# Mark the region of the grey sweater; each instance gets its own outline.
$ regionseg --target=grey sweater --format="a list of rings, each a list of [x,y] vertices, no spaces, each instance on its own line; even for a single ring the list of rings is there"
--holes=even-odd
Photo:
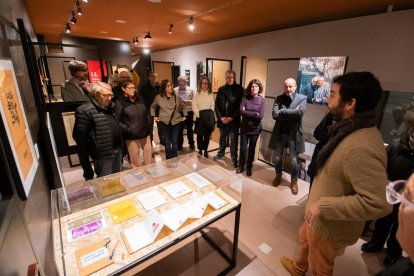
[[[152,104],[150,108],[151,116],[153,117],[157,115],[164,124],[169,124],[170,120],[172,125],[175,125],[181,122],[183,116],[187,116],[187,111],[185,110],[185,106],[183,102],[180,97],[174,94],[169,98],[165,96],[157,95]],[[175,112],[174,110],[175,107]]]

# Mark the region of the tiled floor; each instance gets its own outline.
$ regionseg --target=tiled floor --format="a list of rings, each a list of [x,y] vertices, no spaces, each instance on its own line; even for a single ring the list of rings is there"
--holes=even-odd
[[[280,264],[279,260],[282,255],[292,256],[295,252],[298,236],[298,230],[303,220],[308,191],[308,183],[299,180],[299,194],[295,196],[291,194],[288,181],[290,176],[284,173],[282,185],[276,188],[272,187],[271,183],[274,177],[274,169],[266,164],[259,161],[254,164],[253,176],[249,178],[244,175],[243,184],[242,203],[237,266],[228,275],[289,275]],[[207,244],[203,238],[198,236],[192,236],[178,246],[169,249],[156,259],[149,261],[127,275],[177,275],[216,275],[227,266],[223,258]],[[373,275],[383,268],[382,263],[385,253],[371,254],[362,253],[360,247],[364,240],[360,239],[356,244],[347,248],[344,255],[337,258],[335,265],[334,275]],[[233,233],[234,216],[231,215],[208,227],[208,231],[226,252],[230,252]],[[78,167],[69,169],[65,158],[61,160],[66,183],[82,180],[82,170]],[[215,163],[234,172],[230,159],[228,156]],[[270,247],[270,252],[265,253],[258,248],[262,245]],[[188,149],[184,149],[183,154],[188,153]],[[210,152],[210,158],[216,153]],[[162,151],[160,156],[165,156]]]

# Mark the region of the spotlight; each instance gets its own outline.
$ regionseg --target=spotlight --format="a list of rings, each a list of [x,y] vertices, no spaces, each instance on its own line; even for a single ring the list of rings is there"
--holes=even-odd
[[[134,37],[133,40],[133,44],[136,45],[138,44],[138,37]]]
[[[72,10],[72,17],[70,21],[71,24],[75,25],[77,21],[76,16],[75,18],[75,14]]]
[[[88,3],[88,0],[83,0],[84,3]]]
[[[150,49],[146,48],[144,48],[143,51],[144,54],[149,54],[150,53]]]
[[[170,24],[168,32],[169,34],[173,34],[172,33],[173,24]]]
[[[195,28],[194,23],[193,17],[190,17],[189,20],[188,27],[190,31],[194,31]]]
[[[71,28],[69,24],[70,23],[66,23],[65,33],[68,34],[71,32]]]
[[[151,39],[152,38],[150,32],[148,32],[144,37],[144,39]]]
[[[83,14],[82,11],[81,7],[79,5],[77,9],[77,14],[80,16]]]

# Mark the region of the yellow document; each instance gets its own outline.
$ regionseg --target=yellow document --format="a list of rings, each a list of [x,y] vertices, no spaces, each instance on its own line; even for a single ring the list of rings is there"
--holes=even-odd
[[[121,185],[119,179],[113,179],[107,178],[109,179],[105,179],[100,183],[98,183],[98,187],[102,197],[110,196],[111,195],[125,191],[125,190],[124,186]]]
[[[131,200],[132,199],[127,199],[111,205],[107,207],[110,214],[115,224],[117,224],[129,219],[138,215],[139,213],[137,209],[133,204]]]

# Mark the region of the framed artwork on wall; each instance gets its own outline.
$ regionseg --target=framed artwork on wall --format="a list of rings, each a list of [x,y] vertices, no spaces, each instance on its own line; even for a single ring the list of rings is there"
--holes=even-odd
[[[197,73],[196,71],[197,76],[195,88],[196,86],[198,90],[198,88],[200,81],[201,77],[206,75],[206,63],[203,61],[197,61],[196,63]]]
[[[5,131],[0,138],[7,139],[10,146],[11,155],[9,156],[8,160],[12,167],[13,179],[16,184],[16,188],[21,199],[27,199],[36,172],[38,167],[38,157],[37,157],[28,125],[19,90],[12,62],[7,59],[0,59],[0,112]]]
[[[297,92],[307,96],[307,102],[310,103],[325,105],[327,96],[329,96],[332,79],[336,76],[341,75],[345,72],[347,61],[347,56],[336,56],[332,57],[304,57],[300,58],[299,65],[297,83]]]
[[[212,86],[212,92],[217,93],[219,87],[225,84],[225,72],[230,69],[232,69],[232,60],[216,59],[211,58],[207,58],[206,61],[207,69],[206,67],[207,74]]]

